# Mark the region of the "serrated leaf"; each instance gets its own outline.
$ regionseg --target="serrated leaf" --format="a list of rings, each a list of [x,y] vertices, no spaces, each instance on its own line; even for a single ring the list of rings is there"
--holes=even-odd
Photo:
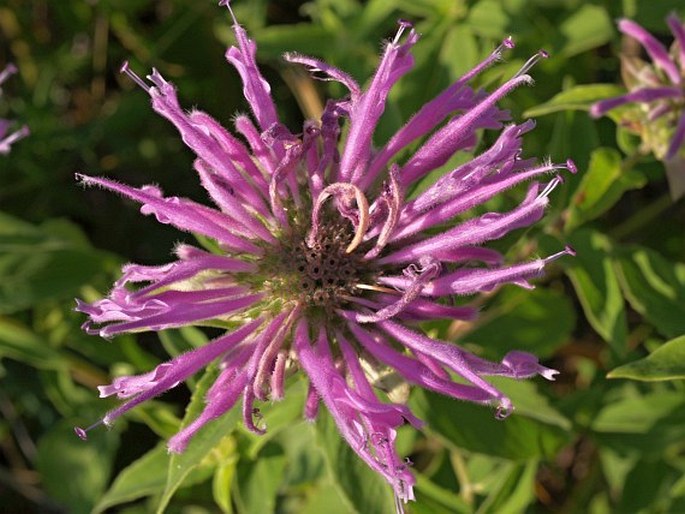
[[[172,454],[168,463],[166,484],[157,509],[157,513],[163,513],[171,498],[189,474],[201,465],[203,461],[221,441],[225,437],[231,434],[239,417],[239,409],[233,408],[225,415],[207,424],[197,436],[193,438],[184,452],[180,454]],[[218,375],[217,365],[211,365],[199,381],[190,401],[182,424],[182,428],[186,426],[196,418],[204,408],[204,397]]]
[[[620,354],[624,352],[627,335],[627,322],[623,297],[610,254],[612,248],[609,239],[599,232],[582,229],[568,237],[569,243],[575,248],[577,255],[574,259],[569,259],[566,266],[566,271],[575,289],[587,319],[598,334]]]
[[[571,200],[568,218],[564,229],[569,232],[588,221],[595,219],[612,207],[622,196],[627,191],[644,187],[647,182],[646,176],[634,169],[624,169],[621,155],[613,148],[601,148],[593,151],[588,169],[583,175],[582,179]]]
[[[160,444],[138,459],[121,471],[109,489],[99,500],[93,510],[93,514],[98,514],[113,506],[163,492],[166,482],[165,473],[169,458],[164,444]]]
[[[623,378],[642,381],[656,381],[685,379],[685,336],[681,336],[665,343],[654,351],[648,356],[644,358],[618,367],[608,373],[606,378]]]
[[[633,308],[654,324],[657,330],[667,337],[676,337],[685,333],[685,264],[670,262],[659,254],[651,249],[640,247],[632,247],[621,250],[618,262],[619,277],[621,285],[628,300]]]
[[[319,414],[316,425],[316,440],[323,453],[331,479],[346,504],[352,512],[360,514],[386,514],[395,510],[391,486],[387,482],[368,467],[347,444],[338,431],[336,425],[328,412],[324,411]]]
[[[625,89],[619,86],[612,84],[584,84],[574,86],[558,93],[546,102],[529,109],[523,113],[523,118],[532,117],[537,117],[558,112],[573,110],[582,110],[587,111],[593,103],[608,98],[617,96],[624,93]]]

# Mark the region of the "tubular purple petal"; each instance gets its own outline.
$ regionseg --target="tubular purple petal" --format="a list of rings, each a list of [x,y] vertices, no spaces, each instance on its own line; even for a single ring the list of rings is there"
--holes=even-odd
[[[181,355],[166,363],[167,371],[159,381],[149,383],[147,388],[140,387],[140,392],[129,400],[106,414],[101,422],[109,426],[117,418],[135,406],[162,393],[175,386],[200,370],[249,336],[262,322],[260,318],[246,324],[233,332],[216,339],[201,347]]]
[[[361,94],[361,90],[358,84],[350,75],[335,67],[325,62],[315,58],[291,52],[287,52],[283,56],[286,61],[303,65],[312,76],[315,79],[327,81],[335,81],[344,85],[350,92],[353,102]]]
[[[226,59],[236,68],[243,82],[243,93],[249,104],[262,130],[266,130],[273,124],[278,122],[276,108],[270,94],[270,86],[260,73],[256,63],[256,43],[248,37],[246,32],[238,23],[231,9],[228,1],[219,4],[227,7],[233,20],[233,31],[238,43],[238,48],[231,46],[226,53]]]
[[[422,363],[394,350],[376,334],[373,335],[354,323],[350,323],[350,328],[357,339],[375,358],[391,367],[408,380],[422,387],[456,399],[472,401],[478,403],[488,403],[492,397],[489,393],[477,387],[454,382],[443,376],[437,375]]]
[[[638,24],[628,19],[623,19],[618,22],[619,30],[625,34],[637,40],[649,55],[657,67],[661,68],[673,84],[680,84],[682,79],[677,68],[671,59],[666,48],[658,40],[642,27]]]
[[[456,150],[469,146],[480,123],[488,111],[500,100],[512,91],[523,84],[532,84],[532,79],[527,74],[511,79],[470,110],[466,111],[463,115],[455,118],[430,138],[410,159],[401,169],[400,174],[401,185],[407,185],[413,183],[430,171],[444,164],[453,155]]]
[[[352,393],[343,378],[336,369],[331,359],[326,336],[324,331],[320,331],[315,350],[309,340],[307,322],[301,321],[297,327],[294,340],[294,345],[301,364],[310,378],[312,384],[327,407],[343,437],[348,443],[369,466],[384,477],[392,486],[397,496],[404,502],[413,499],[413,489],[414,479],[399,456],[394,452],[393,443],[396,435],[395,428],[402,421],[397,418],[393,424],[387,416],[353,408],[348,402]]]
[[[233,234],[225,227],[231,227],[231,220],[223,214],[186,199],[171,197],[163,198],[160,190],[153,186],[145,186],[139,189],[134,188],[106,179],[77,174],[75,178],[85,185],[91,186],[95,185],[116,192],[131,199],[142,203],[141,212],[147,215],[153,213],[160,223],[171,224],[182,230],[198,232],[209,237],[217,240],[227,247],[239,251],[259,255],[262,250],[253,244]]]
[[[476,105],[481,99],[466,84],[493,64],[501,59],[503,50],[507,48],[513,48],[513,41],[508,37],[484,60],[443,91],[431,101],[425,104],[421,108],[390,140],[377,154],[373,159],[366,174],[361,181],[364,186],[371,184],[378,174],[387,164],[391,158],[413,141],[429,132],[448,115],[455,110],[466,110]],[[500,116],[493,106],[493,112],[488,116],[483,117],[495,120]]]
[[[680,64],[681,69],[685,68],[685,25],[683,24],[675,13],[671,13],[667,18],[667,22],[678,44]]]
[[[678,121],[677,125],[666,153],[666,159],[670,159],[674,158],[682,147],[685,141],[685,112],[684,110]]]
[[[593,117],[598,117],[615,108],[627,103],[638,102],[651,102],[666,98],[677,98],[683,95],[682,91],[675,87],[660,87],[656,88],[645,88],[636,90],[624,95],[598,102],[592,105],[590,112]]]
[[[367,167],[371,153],[373,132],[379,119],[383,112],[388,93],[396,81],[410,70],[413,66],[413,58],[409,51],[418,40],[418,35],[412,28],[404,43],[399,44],[399,36],[405,27],[401,26],[398,32],[398,37],[387,45],[380,64],[369,87],[357,100],[352,102],[350,113],[350,129],[341,159],[339,174],[339,180],[355,183],[360,180]]]
[[[400,264],[413,261],[437,252],[443,252],[463,246],[477,245],[486,241],[500,238],[515,229],[530,225],[541,218],[548,203],[547,195],[538,193],[538,185],[533,185],[529,190],[528,194],[519,207],[505,214],[495,213],[488,213],[459,225],[442,233],[419,242],[407,245],[379,259],[378,262],[382,264]]]

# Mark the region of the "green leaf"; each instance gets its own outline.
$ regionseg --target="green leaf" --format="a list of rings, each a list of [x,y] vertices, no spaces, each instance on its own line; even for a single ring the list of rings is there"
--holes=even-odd
[[[91,441],[85,442],[75,436],[72,425],[66,421],[62,421],[45,433],[38,443],[37,468],[40,473],[42,486],[50,496],[60,503],[68,507],[67,511],[76,514],[89,513],[106,488],[111,470],[114,453],[118,444],[117,432],[108,432],[102,437],[95,438]]]
[[[654,351],[648,356],[644,358],[618,367],[608,373],[607,378],[624,378],[643,381],[656,381],[685,379],[685,335],[669,341],[665,343]]]
[[[523,117],[537,117],[558,112],[573,110],[589,110],[590,106],[597,101],[616,96],[624,93],[625,89],[619,86],[612,84],[585,84],[575,86],[563,91],[559,92],[548,101],[529,109],[523,113]]]
[[[501,38],[506,31],[509,21],[508,16],[504,9],[503,3],[495,0],[481,0],[473,5],[469,12],[466,23],[478,33],[483,36],[490,37],[494,39]]]
[[[286,49],[290,52],[297,52],[309,55],[316,55],[321,53],[321,49],[326,47],[337,39],[326,29],[318,25],[302,23],[293,25],[272,25],[259,30],[252,35],[259,46],[259,59],[281,59],[282,55]]]
[[[502,421],[495,419],[493,410],[484,406],[455,400],[425,391],[415,391],[410,402],[413,411],[422,419],[426,421],[430,431],[440,437],[447,445],[471,451],[517,461],[553,455],[568,439],[567,431],[559,427],[559,419],[554,419],[551,424],[533,418],[533,412],[526,408],[517,409],[510,417]],[[510,393],[505,381],[498,383],[505,394]],[[512,396],[512,400],[517,407],[524,407],[523,403],[517,406],[517,399]]]
[[[237,484],[236,501],[240,512],[259,513],[276,512],[277,495],[282,483],[287,460],[283,450],[279,445],[270,443],[264,447],[255,460],[242,459],[238,462],[237,473]]]
[[[489,355],[502,356],[512,349],[530,351],[541,357],[547,357],[568,340],[576,322],[574,309],[570,300],[562,293],[549,289],[539,288],[532,291],[512,287],[504,290],[499,294],[497,300],[484,311],[474,330],[464,336],[464,340],[470,343],[475,343],[487,350]]]
[[[43,300],[57,298],[69,298],[75,295],[79,288],[114,261],[109,255],[91,248],[78,228],[66,220],[50,220],[42,226],[34,226],[0,212],[0,313],[8,313],[27,308]]]
[[[580,183],[572,198],[565,229],[568,233],[581,225],[600,216],[614,205],[626,191],[644,187],[647,182],[646,176],[634,169],[624,169],[620,153],[613,148],[599,148],[592,153],[588,170],[584,173]]]
[[[313,430],[310,422],[302,418],[302,410],[300,410],[298,419],[292,422],[284,430],[280,430],[278,436],[273,440],[284,449],[286,459],[289,463],[285,471],[283,483],[284,487],[296,489],[296,488],[307,487],[313,483],[328,479],[328,477],[323,455],[320,449],[316,444],[312,444]],[[269,432],[272,425],[269,421]]]
[[[534,459],[524,464],[512,465],[510,470],[497,483],[497,487],[487,497],[483,503],[479,508],[479,513],[488,514],[514,514],[525,512],[527,507],[535,498],[534,487],[538,463]]]
[[[609,254],[612,250],[611,244],[608,238],[599,232],[581,229],[567,238],[577,252],[577,256],[573,259],[568,259],[566,271],[574,287],[587,318],[594,330],[620,354],[624,353],[627,334],[627,323],[624,302],[616,272]]]
[[[207,424],[196,437],[192,439],[185,451],[180,454],[171,454],[168,464],[166,484],[157,509],[157,513],[163,513],[173,495],[192,471],[198,468],[217,446],[221,443],[223,438],[231,434],[239,416],[239,409],[233,408],[225,415]],[[217,377],[219,372],[216,365],[211,365],[199,381],[189,404],[182,424],[182,428],[186,426],[196,418],[204,408],[204,399],[207,392]]]
[[[315,490],[308,494],[306,499],[307,503],[302,508],[297,510],[297,514],[319,514],[323,513],[330,514],[352,514],[354,511],[347,507],[337,488],[333,484],[323,483],[318,486]]]
[[[158,333],[161,342],[168,354],[174,357],[180,354],[205,345],[208,341],[207,336],[198,328],[192,326],[188,326],[177,329],[164,330]]]
[[[667,498],[667,484],[672,483],[680,473],[676,473],[664,460],[641,459],[626,477],[621,497],[615,512],[641,512],[656,511],[657,505],[662,506]],[[662,512],[678,512],[668,509],[663,509]]]
[[[99,500],[92,513],[97,514],[104,512],[110,507],[135,500],[143,497],[161,493],[165,487],[166,481],[165,471],[168,465],[169,457],[164,444],[160,444],[121,471],[109,489]]]
[[[53,348],[43,339],[17,321],[0,317],[0,359],[8,357],[40,369],[65,369],[68,364],[66,357],[57,350]]]
[[[539,389],[549,387],[549,382],[543,379],[529,380],[515,380],[507,378],[497,377],[491,377],[487,380],[508,395],[512,401],[515,407],[515,413],[551,426],[556,426],[566,431],[571,429],[572,426],[569,420],[551,405],[547,397],[540,393]]]
[[[685,333],[685,264],[675,263],[669,261],[653,250],[636,246],[621,250],[618,262],[619,277],[621,285],[628,300],[633,308],[654,324],[657,330],[665,336],[670,338],[679,336]]]
[[[595,414],[591,427],[594,432],[593,438],[597,441],[598,446],[612,449],[622,455],[636,455],[641,458],[662,459],[665,454],[675,454],[683,444],[683,427],[685,423],[685,397],[682,392],[662,389],[646,394],[640,394],[636,389],[637,384],[627,382],[621,391],[614,389],[615,394],[610,397],[604,397],[605,407]]]
[[[267,429],[266,433],[262,435],[256,435],[245,430],[247,436],[251,442],[247,451],[248,456],[254,459],[263,447],[273,439],[279,436],[281,432],[301,422],[304,405],[304,400],[306,392],[306,381],[302,380],[294,379],[292,383],[287,386],[285,397],[282,401],[266,404],[259,408]]]
[[[232,484],[237,472],[238,457],[228,459],[227,461],[219,464],[213,478],[212,485],[213,498],[223,512],[229,514],[233,513],[232,494]]]
[[[564,21],[559,28],[561,34],[565,39],[561,53],[568,57],[578,54],[605,44],[612,39],[614,32],[614,25],[605,8],[590,4],[582,4],[578,9],[572,10],[573,14]]]
[[[685,397],[679,392],[662,391],[655,393],[640,395],[634,394],[611,402],[596,415],[591,428],[598,432],[625,433],[646,433],[658,424],[660,420],[672,413],[682,409],[685,404]]]
[[[417,480],[416,493],[416,503],[412,505],[412,513],[419,514],[469,514],[473,511],[468,504],[454,491],[445,488],[433,482],[426,476],[421,473],[414,472]]]
[[[316,440],[323,452],[331,478],[343,499],[344,503],[355,513],[364,514],[386,514],[395,510],[391,486],[386,481],[367,466],[341,436],[332,418],[327,411],[319,413],[316,425]]]

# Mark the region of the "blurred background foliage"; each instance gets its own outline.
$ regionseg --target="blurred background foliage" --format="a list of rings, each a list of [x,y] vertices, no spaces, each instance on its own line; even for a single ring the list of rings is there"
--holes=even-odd
[[[315,116],[326,97],[343,93],[336,85],[315,83],[279,59],[284,50],[320,56],[365,82],[376,65],[382,39],[393,35],[398,17],[413,20],[423,37],[415,49],[417,68],[394,89],[375,142],[382,143],[416,108],[486,55],[508,34],[518,46],[478,80],[483,87],[499,84],[541,47],[552,55],[533,70],[537,86],[516,91],[503,102],[516,120],[534,116],[539,126],[525,138],[526,155],[575,160],[580,172],[555,192],[544,221],[499,243],[512,261],[553,252],[569,242],[579,254],[555,265],[532,292],[509,287],[475,300],[483,305],[482,317],[473,324],[435,324],[425,328],[495,360],[512,348],[530,350],[562,372],[556,383],[497,381],[518,407],[506,422],[495,421],[493,411],[414,390],[409,404],[428,424],[425,431],[401,430],[398,447],[413,460],[418,485],[411,513],[685,513],[685,204],[671,202],[661,163],[636,153],[636,143],[609,119],[591,120],[586,111],[591,101],[621,92],[617,54],[622,42],[613,20],[627,15],[668,41],[664,18],[673,9],[685,16],[682,1],[480,0],[246,0],[233,2],[238,17],[258,43],[258,56],[286,124],[295,131],[306,116]],[[229,127],[234,113],[247,110],[237,74],[222,58],[232,39],[227,13],[211,1],[166,0],[5,0],[0,6],[0,66],[13,61],[21,71],[4,86],[0,115],[29,124],[32,134],[0,162],[0,512],[251,513],[392,513],[390,491],[344,445],[326,415],[314,426],[301,421],[304,381],[293,378],[286,401],[262,408],[270,432],[260,439],[240,428],[235,412],[210,425],[184,455],[168,457],[163,442],[198,408],[212,373],[132,412],[109,430],[96,430],[86,444],[75,437],[71,428],[99,418],[114,402],[98,399],[95,387],[114,375],[146,371],[166,357],[203,343],[209,335],[193,328],[105,341],[80,332],[83,316],[73,313],[75,295],[91,301],[106,293],[122,262],[165,263],[174,243],[187,236],[140,215],[136,207],[107,192],[77,188],[72,175],[78,171],[107,175],[135,185],[157,182],[168,192],[204,200],[187,151],[171,126],[151,112],[147,96],[116,72],[125,58],[141,73],[155,66],[178,85],[183,104],[207,110]],[[500,209],[522,195],[520,189],[490,204]]]

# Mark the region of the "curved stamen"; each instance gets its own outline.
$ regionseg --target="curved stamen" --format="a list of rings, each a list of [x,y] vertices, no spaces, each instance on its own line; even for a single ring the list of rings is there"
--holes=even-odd
[[[218,4],[221,7],[226,7],[228,10],[233,21],[234,26],[235,25],[239,25],[239,24],[232,9],[230,5],[230,0],[220,0]]]
[[[386,220],[379,234],[375,245],[364,257],[366,260],[375,258],[387,244],[398,221],[402,205],[402,191],[398,180],[399,168],[398,164],[393,164],[390,169],[389,174],[389,182],[387,192],[380,198],[386,205],[388,212]]]
[[[395,294],[397,294],[399,290],[376,285],[362,284],[356,284],[354,287],[358,289],[365,290]]]
[[[564,249],[543,259],[545,263],[548,263],[558,259],[566,255],[572,256],[576,256],[576,252],[574,248],[567,244]]]
[[[1,85],[12,75],[17,73],[18,69],[14,64],[10,63],[5,66],[5,68],[0,71],[0,85]]]
[[[564,182],[563,178],[560,176],[555,176],[545,187],[539,194],[537,198],[544,198],[548,197],[555,188],[560,184]]]
[[[515,48],[515,43],[512,37],[511,36],[507,36],[503,41],[500,46],[504,48],[511,49]]]
[[[394,45],[398,44],[401,37],[405,30],[413,28],[413,25],[409,20],[399,19],[397,23],[398,23],[399,27],[397,32],[392,42]]]
[[[578,172],[577,167],[575,163],[572,159],[568,158],[566,162],[566,166],[565,167],[570,173],[575,174]]]
[[[151,86],[146,83],[140,76],[130,69],[129,60],[125,60],[120,67],[119,72],[126,75],[135,83],[148,93],[150,94]]]
[[[3,139],[1,137],[2,135],[0,133],[0,154],[8,153],[11,145],[24,138],[30,135],[30,129],[25,125],[18,130]]]
[[[103,418],[94,423],[88,427],[84,429],[84,428],[78,426],[74,427],[74,432],[81,440],[85,441],[88,439],[87,432],[101,425],[106,424],[105,419]]]
[[[345,251],[346,253],[350,253],[356,249],[363,240],[363,237],[367,230],[370,221],[368,200],[366,198],[362,190],[350,183],[343,183],[339,182],[327,186],[319,195],[312,211],[312,228],[307,238],[307,245],[311,248],[314,244],[321,224],[320,215],[321,208],[329,197],[333,196],[343,200],[350,200],[354,197],[358,210],[358,220],[353,240],[349,244]]]
[[[535,54],[527,60],[524,64],[513,77],[514,78],[521,76],[525,74],[541,60],[549,57],[549,53],[541,49]]]
[[[356,321],[360,323],[374,323],[392,318],[407,308],[410,303],[418,297],[421,293],[425,284],[437,276],[441,270],[441,266],[439,261],[429,258],[419,269],[413,264],[408,267],[404,270],[404,274],[412,278],[413,282],[405,290],[400,298],[395,302],[380,309],[372,314],[361,314],[357,315]]]

